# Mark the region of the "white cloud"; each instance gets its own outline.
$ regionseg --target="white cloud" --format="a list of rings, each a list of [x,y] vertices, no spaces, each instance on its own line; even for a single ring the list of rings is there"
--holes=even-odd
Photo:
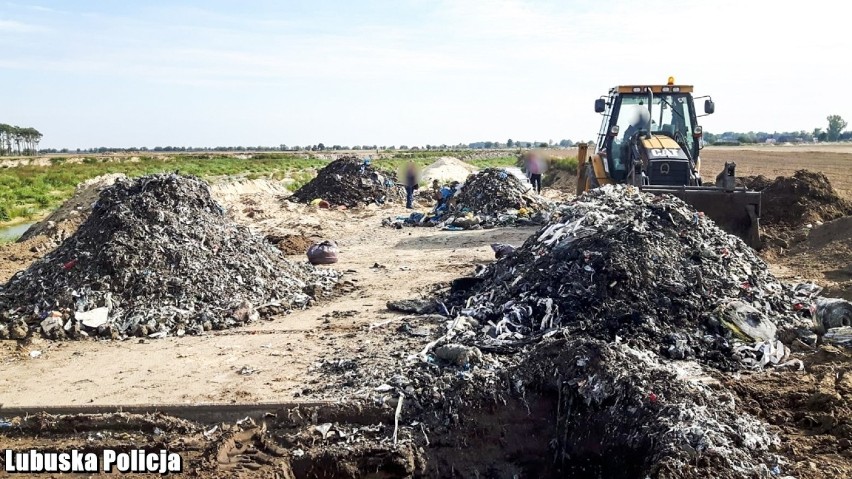
[[[38,25],[20,22],[18,21],[0,19],[0,33],[6,32],[15,33],[31,33],[48,31],[45,27]]]

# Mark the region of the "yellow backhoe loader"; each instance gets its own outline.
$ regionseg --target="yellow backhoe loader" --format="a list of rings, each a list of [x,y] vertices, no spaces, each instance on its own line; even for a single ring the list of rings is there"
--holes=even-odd
[[[700,151],[703,147],[702,128],[697,121],[699,117],[713,114],[715,107],[711,97],[692,98],[693,86],[676,84],[670,76],[666,85],[636,85],[618,86],[611,89],[608,96],[595,100],[595,111],[602,114],[602,123],[593,155],[588,156],[587,147],[581,146],[579,156],[577,194],[606,184],[631,184],[644,191],[656,194],[669,194],[679,197],[706,215],[724,230],[741,238],[754,249],[760,246],[759,225],[761,194],[735,185],[735,163],[727,163],[712,183],[705,183],[700,176]],[[705,98],[703,115],[696,115],[694,100]]]

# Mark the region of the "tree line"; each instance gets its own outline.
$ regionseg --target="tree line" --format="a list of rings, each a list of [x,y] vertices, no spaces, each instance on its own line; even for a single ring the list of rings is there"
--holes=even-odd
[[[810,131],[803,130],[790,132],[734,132],[730,131],[719,134],[705,132],[704,139],[708,144],[729,144],[774,143],[801,143],[847,141],[852,140],[852,131],[845,131],[848,124],[840,115],[830,115],[826,118],[828,123],[825,129],[817,127]]]
[[[0,156],[16,154],[19,155],[35,155],[38,151],[38,145],[43,136],[39,131],[31,127],[22,127],[5,124],[0,123]]]

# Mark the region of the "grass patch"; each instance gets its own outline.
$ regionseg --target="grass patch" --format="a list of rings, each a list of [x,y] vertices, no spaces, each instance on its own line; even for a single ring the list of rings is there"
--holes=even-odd
[[[51,157],[49,165],[26,164],[17,167],[0,169],[0,221],[9,221],[18,218],[32,219],[45,214],[72,196],[77,184],[90,178],[111,173],[123,173],[131,177],[164,172],[176,172],[207,178],[242,175],[248,178],[266,178],[281,180],[288,178],[288,189],[295,190],[314,178],[316,171],[328,164],[329,160],[283,152],[251,153],[249,158],[217,153],[193,153],[162,155],[134,155],[134,161],[128,161],[130,156],[96,158],[91,156],[86,157],[79,163],[70,163],[63,157]],[[463,151],[419,151],[389,152],[393,154],[392,158],[374,159],[373,165],[379,169],[401,172],[409,160],[414,162],[421,169],[442,156],[466,156]],[[470,163],[480,168],[510,166],[516,163],[517,157],[508,155],[502,157],[469,159]]]
[[[577,158],[573,157],[569,157],[567,158],[551,158],[549,161],[550,168],[566,172],[572,174],[577,174],[578,162]]]

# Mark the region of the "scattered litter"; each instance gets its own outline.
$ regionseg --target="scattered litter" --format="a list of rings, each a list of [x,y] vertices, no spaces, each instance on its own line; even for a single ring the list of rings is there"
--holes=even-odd
[[[835,344],[852,347],[852,326],[843,326],[834,328],[828,329],[823,337],[824,341]]]
[[[327,439],[330,431],[331,431],[333,425],[330,423],[323,423],[325,424],[320,424],[313,427],[315,431],[320,434],[323,440]]]
[[[436,312],[438,305],[434,300],[419,300],[413,299],[411,300],[403,300],[389,301],[386,305],[389,310],[406,313],[422,315]]]
[[[510,245],[498,243],[494,243],[490,245],[492,249],[495,253],[495,258],[498,259],[511,255],[514,251],[514,247]]]
[[[40,357],[42,354],[42,352],[38,350],[34,350],[29,352],[29,356],[34,359]]]
[[[98,307],[100,308],[95,308],[89,311],[81,312],[79,311],[75,313],[74,317],[85,326],[91,328],[96,328],[108,322],[109,308],[105,307]]]

